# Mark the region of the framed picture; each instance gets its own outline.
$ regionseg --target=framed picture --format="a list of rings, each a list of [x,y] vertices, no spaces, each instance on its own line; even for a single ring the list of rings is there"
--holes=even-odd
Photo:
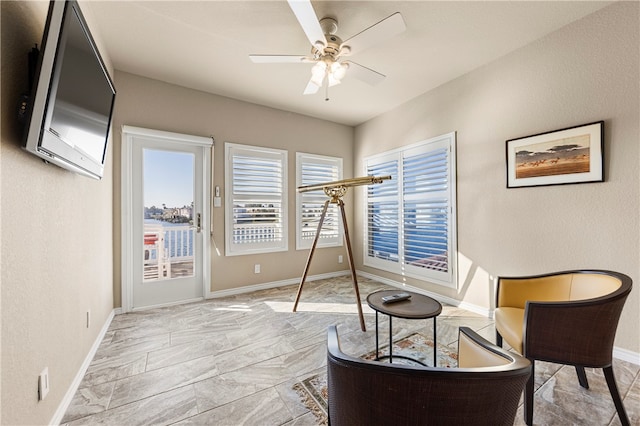
[[[600,121],[583,125],[510,140],[506,140],[507,188],[595,182],[604,182],[603,152],[604,140],[604,122]]]

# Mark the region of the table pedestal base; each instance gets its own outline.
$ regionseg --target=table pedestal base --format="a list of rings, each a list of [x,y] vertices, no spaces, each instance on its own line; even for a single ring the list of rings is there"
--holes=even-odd
[[[375,360],[378,361],[389,358],[389,363],[393,363],[393,358],[397,358],[409,360],[423,366],[427,366],[427,364],[413,358],[407,356],[397,355],[394,356],[392,347],[393,345],[392,322],[393,317],[389,315],[389,355],[379,356],[379,326],[378,311],[376,311],[375,331],[376,341],[376,353]],[[437,339],[436,318],[434,315],[433,320],[433,340],[434,344],[433,353],[433,366],[437,368]]]

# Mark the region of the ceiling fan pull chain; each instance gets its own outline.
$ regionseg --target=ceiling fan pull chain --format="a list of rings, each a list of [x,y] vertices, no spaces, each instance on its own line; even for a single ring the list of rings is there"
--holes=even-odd
[[[330,100],[329,97],[329,86],[328,81],[325,86],[325,101],[329,101]]]

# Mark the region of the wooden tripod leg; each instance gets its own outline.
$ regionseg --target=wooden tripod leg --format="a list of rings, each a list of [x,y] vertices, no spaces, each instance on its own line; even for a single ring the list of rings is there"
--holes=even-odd
[[[357,307],[362,331],[366,331],[366,328],[364,320],[360,297],[358,285],[352,252],[350,241],[346,216],[344,206],[344,202],[339,198],[338,203],[341,212],[343,227],[344,225],[344,240],[346,245],[347,251],[347,255],[351,272],[352,280],[356,297],[356,303]]]
[[[329,204],[331,200],[329,199],[325,201],[325,202],[320,218],[316,233],[311,247],[309,252],[308,257],[301,280],[299,286],[293,308],[293,312],[296,312],[300,297],[302,289],[308,273],[311,262],[321,231],[322,227],[328,208]]]

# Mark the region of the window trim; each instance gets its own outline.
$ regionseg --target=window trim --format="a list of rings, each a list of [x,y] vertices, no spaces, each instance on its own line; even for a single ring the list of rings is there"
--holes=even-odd
[[[343,158],[337,157],[297,152],[296,155],[296,187],[301,186],[302,178],[302,166],[305,162],[319,164],[319,163],[330,164],[332,163],[338,167],[338,176],[336,180],[343,180]],[[302,202],[305,195],[296,191],[296,250],[307,250],[311,248],[312,240],[303,240],[301,231],[302,227]],[[328,241],[321,238],[318,241],[316,248],[333,247],[338,247],[343,246],[343,241],[344,229],[337,205],[333,204],[328,208],[335,208],[339,228],[337,237]]]
[[[288,151],[279,149],[270,148],[225,142],[225,256],[247,255],[288,251]],[[282,195],[280,201],[282,205],[281,212],[281,216],[282,236],[281,241],[274,242],[273,244],[263,243],[259,243],[243,246],[233,243],[233,210],[234,206],[233,199],[233,171],[232,158],[236,152],[259,158],[279,158],[282,166]]]
[[[443,272],[435,271],[404,263],[404,222],[404,205],[403,180],[398,178],[398,202],[399,206],[398,215],[399,226],[398,235],[398,261],[396,262],[370,256],[368,243],[369,239],[368,213],[369,197],[366,193],[363,214],[363,265],[404,276],[427,281],[450,288],[457,289],[457,215],[456,148],[456,133],[452,132],[422,141],[363,158],[363,167],[365,175],[370,165],[383,163],[389,161],[398,160],[398,175],[403,177],[403,157],[410,153],[426,149],[428,150],[437,149],[438,145],[447,144],[449,149],[448,160],[449,167],[448,174],[449,188],[447,192],[450,211],[448,217],[449,234],[448,239],[448,269],[447,276],[443,279]]]

